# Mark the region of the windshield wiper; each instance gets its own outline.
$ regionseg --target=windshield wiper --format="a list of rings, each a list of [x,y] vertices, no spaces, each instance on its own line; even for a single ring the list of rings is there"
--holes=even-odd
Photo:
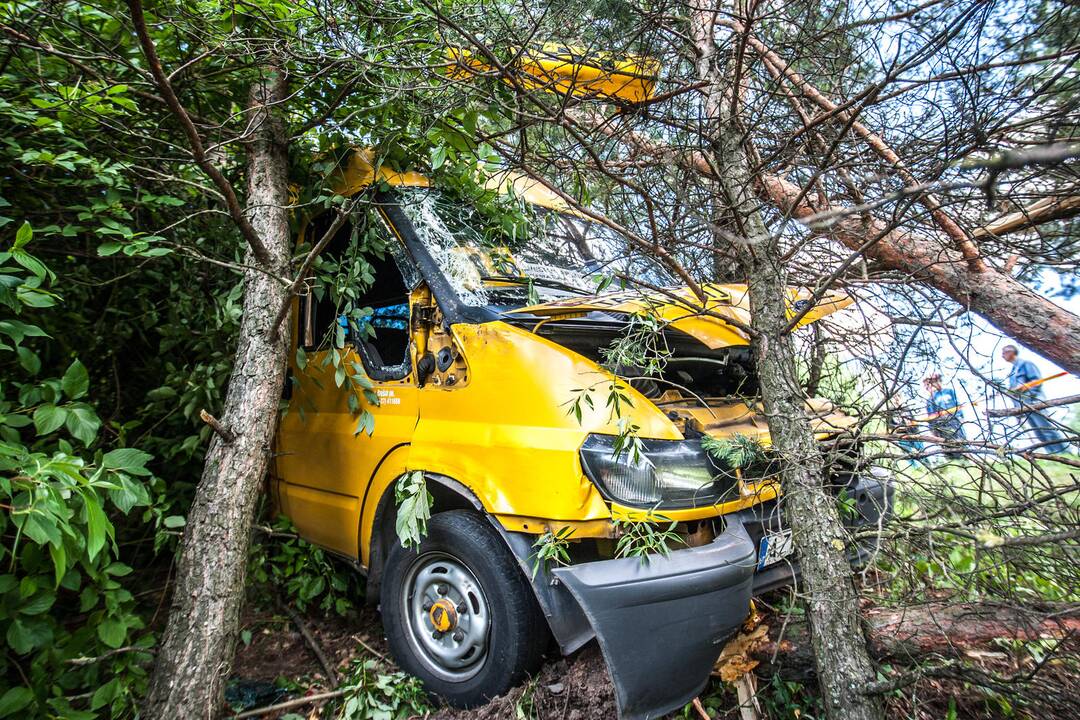
[[[527,285],[531,284],[535,286],[566,291],[574,294],[585,295],[591,295],[595,293],[553,280],[538,278],[530,278],[518,276],[504,275],[496,275],[494,276],[481,276],[481,281],[505,282],[523,285]]]

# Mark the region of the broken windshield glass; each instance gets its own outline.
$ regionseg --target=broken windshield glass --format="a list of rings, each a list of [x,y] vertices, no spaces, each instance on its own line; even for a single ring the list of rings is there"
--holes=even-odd
[[[585,219],[540,208],[531,208],[528,238],[522,239],[486,237],[484,230],[489,226],[470,203],[457,201],[438,191],[416,188],[402,191],[402,208],[445,276],[465,304],[477,306],[519,306],[530,303],[593,294],[601,277],[630,278],[657,286],[671,286],[673,279],[649,257],[633,252],[628,240],[608,227]]]

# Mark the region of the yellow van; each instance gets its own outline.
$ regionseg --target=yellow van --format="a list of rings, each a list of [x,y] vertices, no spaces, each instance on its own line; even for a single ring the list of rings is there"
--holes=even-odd
[[[744,328],[749,320],[745,286],[706,285],[704,303],[612,229],[575,213],[544,186],[511,175],[491,183],[514,192],[531,207],[532,229],[523,243],[491,243],[475,207],[431,186],[423,176],[372,168],[370,154],[354,151],[340,169],[339,191],[347,196],[365,192],[365,201],[322,252],[329,262],[355,263],[356,238],[364,238],[372,283],[362,293],[339,287],[355,306],[370,308],[361,321],[344,315],[328,293],[308,292],[295,305],[288,409],[279,426],[272,483],[273,499],[306,539],[354,561],[367,577],[368,598],[379,603],[390,648],[399,665],[455,706],[478,705],[520,683],[552,645],[569,654],[596,637],[608,664],[623,718],[654,717],[684,705],[701,690],[724,642],[747,616],[752,594],[791,582],[797,571],[779,504],[776,459],[766,452],[748,464],[726,464],[706,449],[709,439],[769,442]],[[842,433],[853,422],[821,399],[809,402],[819,437],[830,450],[830,483],[849,498],[849,525],[878,524],[892,503],[889,481],[862,469],[857,443]],[[398,481],[420,478],[434,499],[426,534],[416,547],[403,547],[396,532]],[[657,344],[663,367],[646,369],[612,351],[627,333],[643,327]],[[830,294],[807,313],[808,322],[850,303],[848,298]],[[633,279],[636,286],[596,293],[598,274]],[[308,240],[324,235],[333,213],[312,218],[301,231]],[[330,362],[326,337],[344,339],[342,370]],[[555,562],[537,563],[536,553],[546,542],[561,545]],[[791,291],[792,309],[803,310],[811,294]],[[852,560],[864,558],[870,546],[852,547]],[[369,411],[374,424],[356,427],[363,410]]]

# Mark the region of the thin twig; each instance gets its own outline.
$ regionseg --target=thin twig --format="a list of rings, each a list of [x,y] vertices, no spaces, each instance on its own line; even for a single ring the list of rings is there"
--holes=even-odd
[[[336,687],[340,681],[332,664],[326,655],[321,646],[312,634],[306,624],[296,611],[286,602],[279,600],[278,604],[297,628],[308,646],[316,657],[323,669],[332,687]]]
[[[246,718],[256,717],[281,710],[285,710],[313,703],[332,699],[344,696],[350,690],[346,688],[323,693],[316,694],[279,703],[261,708],[245,711],[231,717],[231,720],[242,720]]]
[[[215,165],[208,160],[199,132],[177,97],[157,55],[155,46],[148,33],[141,0],[128,0],[132,21],[151,74],[166,104],[178,120],[188,140],[193,158],[198,166],[209,176],[224,197],[230,215],[240,230],[259,263],[268,268],[273,266],[271,257],[262,240],[245,216],[232,185]]]
[[[83,666],[93,664],[105,660],[114,656],[131,652],[144,653],[152,656],[157,651],[153,648],[142,647],[136,646],[126,646],[114,649],[95,657],[78,657],[67,659],[64,664],[76,666]]]

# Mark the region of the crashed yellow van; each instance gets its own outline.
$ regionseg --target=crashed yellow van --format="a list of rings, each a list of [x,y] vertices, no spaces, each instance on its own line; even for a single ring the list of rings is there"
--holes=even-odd
[[[279,427],[272,484],[273,499],[306,539],[354,561],[366,574],[369,599],[379,603],[389,647],[400,666],[454,706],[478,705],[520,683],[552,647],[569,654],[596,637],[604,653],[623,718],[654,717],[684,705],[701,690],[724,642],[746,618],[753,594],[791,582],[798,572],[778,496],[778,459],[767,454],[747,466],[727,467],[703,448],[703,439],[750,438],[769,444],[747,340],[748,304],[743,285],[706,285],[704,302],[613,230],[573,212],[544,186],[512,177],[496,180],[531,207],[532,229],[521,243],[492,244],[474,207],[429,185],[423,176],[373,169],[366,153],[356,152],[340,170],[340,192],[367,198],[322,252],[340,263],[358,236],[378,250],[364,257],[374,281],[352,299],[370,309],[362,323],[344,319],[328,294],[308,293],[296,302],[292,338],[299,350],[290,369],[289,408]],[[851,421],[823,401],[810,401],[819,436],[830,449],[830,483],[851,498],[851,525],[877,524],[891,503],[887,481],[862,469],[855,441],[840,441]],[[427,533],[417,547],[403,548],[396,533],[398,480],[421,477],[433,499]],[[625,361],[613,368],[609,348],[645,320],[665,353],[663,367],[650,372]],[[667,550],[634,558],[619,541],[663,517],[658,532],[674,524]],[[364,394],[338,387],[324,337],[343,334],[347,367],[363,376]],[[537,563],[537,540],[565,542],[562,562]],[[840,295],[823,298],[805,317],[809,322],[850,302]],[[634,278],[639,285],[597,293],[596,276]],[[309,241],[325,234],[333,213],[312,218],[301,231]],[[791,291],[792,311],[804,310],[811,294]],[[357,412],[367,409],[375,422],[358,432]],[[618,450],[632,434],[634,450]],[[868,549],[852,547],[853,560]]]

